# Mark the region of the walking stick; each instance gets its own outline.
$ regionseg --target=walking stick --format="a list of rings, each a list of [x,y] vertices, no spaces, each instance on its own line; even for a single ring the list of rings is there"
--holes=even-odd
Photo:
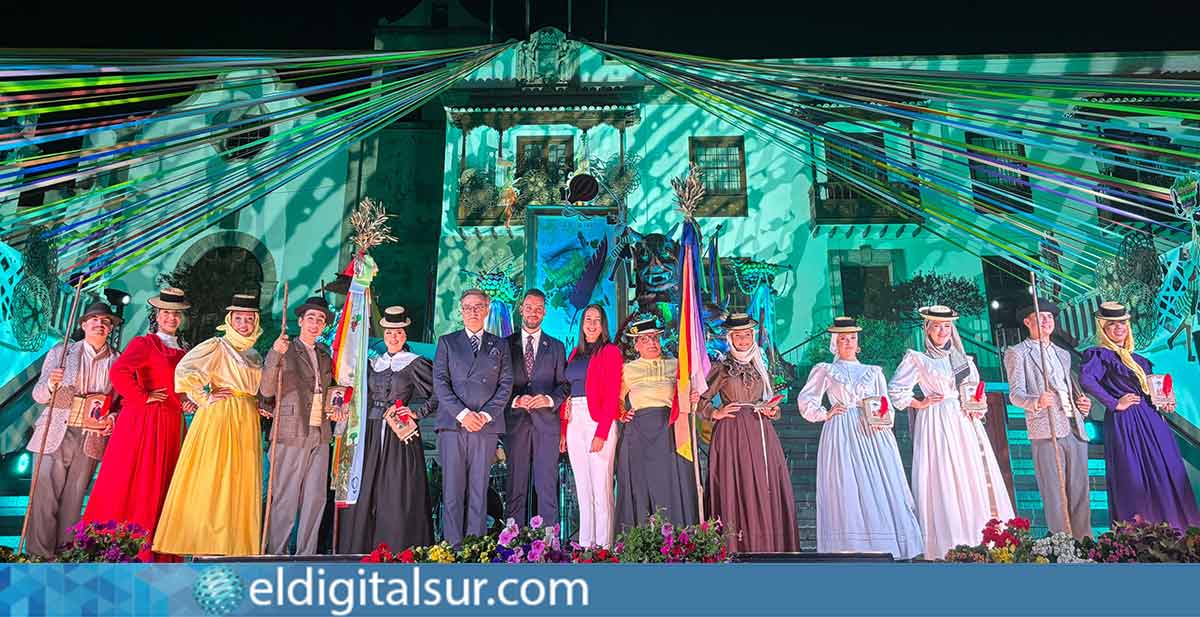
[[[699,465],[699,442],[697,429],[698,421],[696,417],[696,409],[697,405],[693,403],[691,406],[691,411],[689,415],[689,421],[692,431],[692,445],[693,465],[698,502],[698,511],[699,517],[698,522],[702,522],[705,520],[704,497],[703,488],[701,484]]]
[[[57,392],[62,385],[61,381],[51,390],[50,402],[45,411],[47,418],[36,456],[32,479],[17,551],[20,555],[24,549],[28,530],[30,513],[36,491],[40,469],[54,412],[54,404]],[[59,368],[65,368],[65,363],[70,334],[74,328],[74,322],[81,291],[81,287],[84,277],[79,275],[66,327],[63,336],[62,349],[59,360]]]
[[[268,484],[265,510],[261,533],[260,554],[266,553],[270,517],[273,503],[273,494],[272,489],[274,476],[276,471],[275,460],[279,419],[279,413],[281,396],[283,367],[281,357],[276,376],[275,399],[272,417],[272,422],[270,446]],[[286,316],[288,304],[288,284],[285,280],[284,286],[283,307],[281,319],[281,335],[286,334]]]
[[[1052,409],[1047,409],[1058,482],[1066,532],[1073,536],[1062,464],[1056,436],[1055,414]],[[1037,287],[1036,273],[1030,272],[1033,293],[1034,315],[1035,326],[1038,337],[1038,345],[1040,353],[1044,392],[1051,392],[1051,386],[1048,371],[1046,352],[1040,321],[1040,310]]]

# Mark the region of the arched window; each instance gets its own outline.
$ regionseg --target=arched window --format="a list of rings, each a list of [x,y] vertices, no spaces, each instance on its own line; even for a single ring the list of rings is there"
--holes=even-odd
[[[208,250],[188,269],[186,286],[193,303],[192,318],[186,325],[185,339],[193,344],[216,335],[215,328],[223,322],[226,309],[233,294],[240,293],[260,294],[264,278],[262,265],[254,254],[245,248],[234,246],[222,246]]]

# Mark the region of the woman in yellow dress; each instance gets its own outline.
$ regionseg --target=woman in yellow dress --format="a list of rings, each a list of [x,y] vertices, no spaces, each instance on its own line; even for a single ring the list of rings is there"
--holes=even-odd
[[[252,346],[262,333],[256,297],[238,294],[227,309],[224,325],[218,327],[225,335],[208,339],[190,350],[176,366],[175,388],[198,404],[198,410],[185,438],[152,547],[157,552],[184,555],[258,555],[261,529],[261,508],[262,444],[256,400],[263,360]]]

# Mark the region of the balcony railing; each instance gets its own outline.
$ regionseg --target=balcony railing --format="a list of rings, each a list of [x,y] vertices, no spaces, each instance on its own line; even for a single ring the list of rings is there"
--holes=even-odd
[[[813,194],[813,221],[819,225],[854,224],[903,224],[920,222],[920,217],[903,210],[896,206],[886,205],[878,198],[867,193],[852,183],[844,181],[828,181],[815,183]],[[912,198],[917,196],[917,190],[904,183],[894,182],[888,184],[891,193],[905,195]]]

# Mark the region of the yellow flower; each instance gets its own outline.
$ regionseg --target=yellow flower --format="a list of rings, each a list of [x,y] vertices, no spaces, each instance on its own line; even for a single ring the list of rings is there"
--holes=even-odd
[[[1050,563],[1048,559],[1044,556],[1038,556],[1034,559],[1034,563],[1041,564],[1046,564]]]
[[[1011,547],[1005,547],[1003,548],[990,549],[989,552],[992,561],[996,563],[1013,563],[1013,551]]]

